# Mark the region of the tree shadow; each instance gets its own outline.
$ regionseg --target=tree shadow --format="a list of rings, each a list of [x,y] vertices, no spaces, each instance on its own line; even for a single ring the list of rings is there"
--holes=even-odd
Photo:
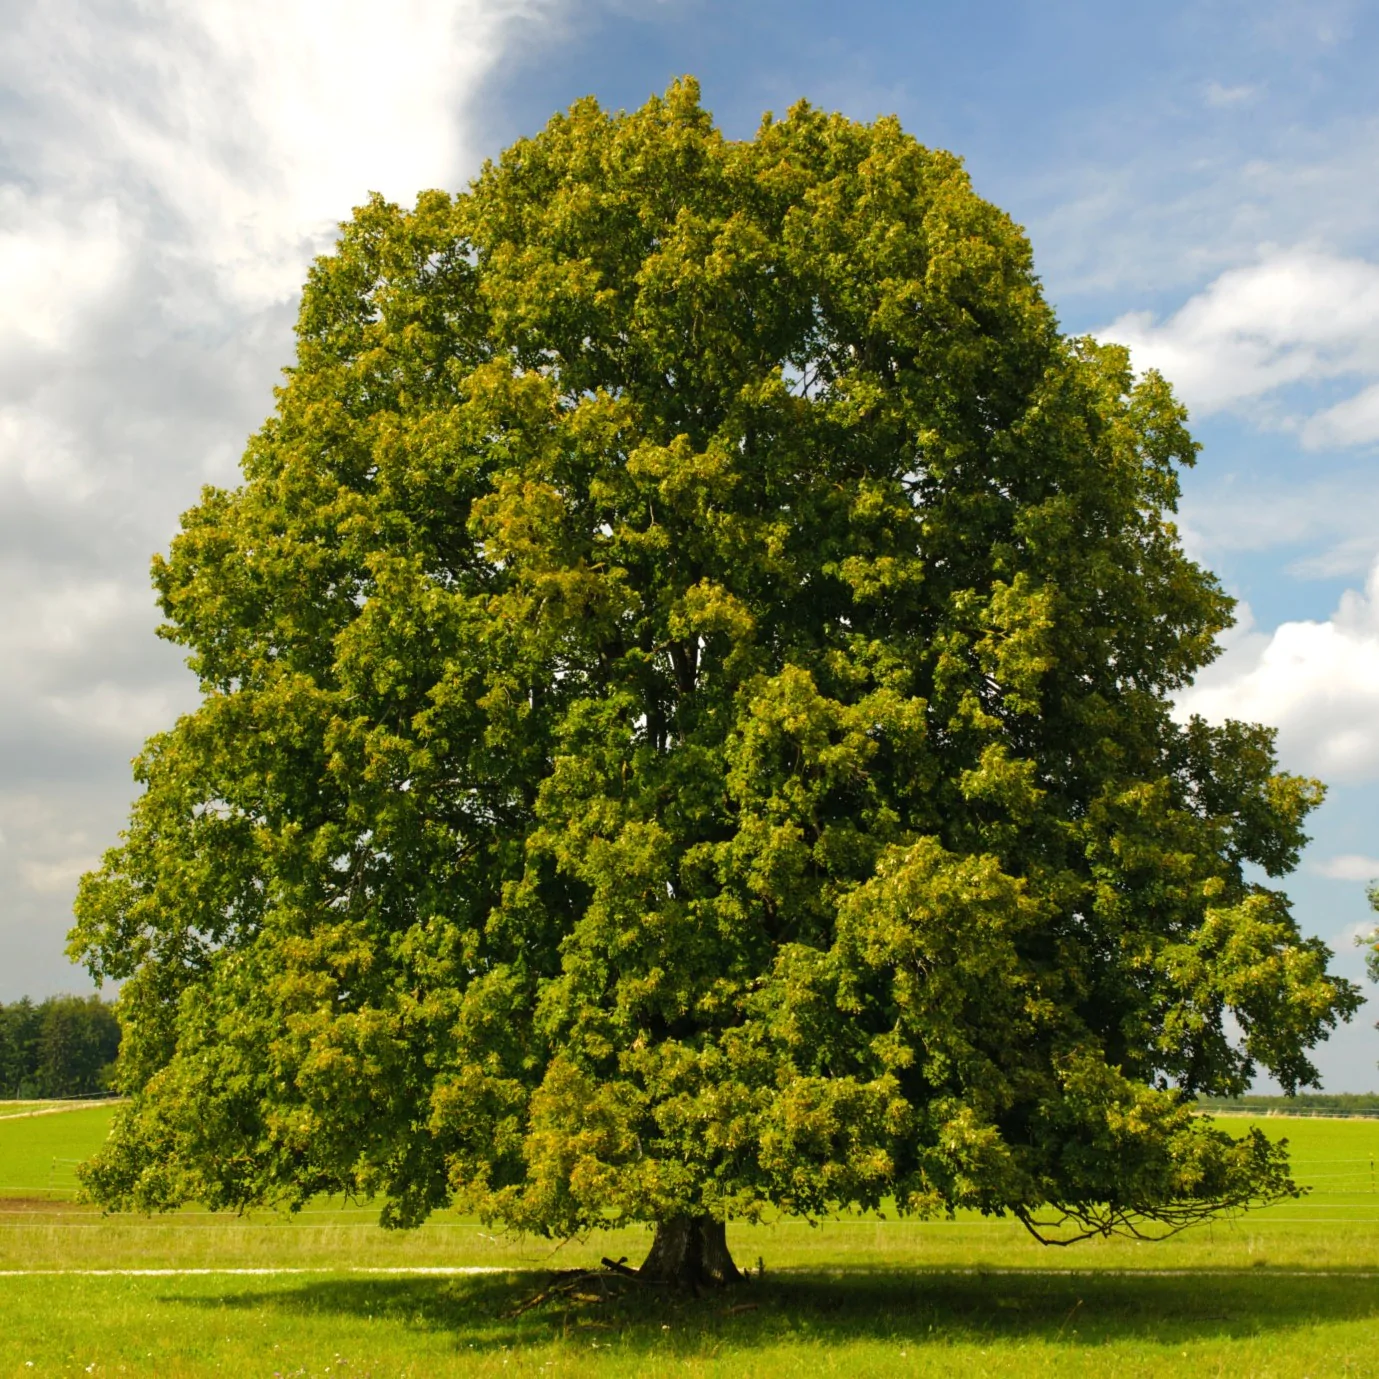
[[[457,1278],[331,1278],[218,1296],[175,1299],[184,1305],[392,1322],[406,1328],[448,1334],[472,1353],[605,1337],[623,1351],[690,1358],[724,1344],[740,1350],[792,1342],[839,1345],[861,1341],[951,1345],[1019,1341],[1086,1346],[1132,1340],[1174,1345],[1266,1335],[1321,1323],[1379,1318],[1379,1291],[1371,1274],[1199,1270],[1165,1273],[922,1270],[900,1267],[772,1273],[731,1290],[694,1295],[660,1287],[628,1284],[599,1299],[597,1288],[572,1297],[558,1295],[515,1316],[550,1281],[550,1274],[528,1272]]]

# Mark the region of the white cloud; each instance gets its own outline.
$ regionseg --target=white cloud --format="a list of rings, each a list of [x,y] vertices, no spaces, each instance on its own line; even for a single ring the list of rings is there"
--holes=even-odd
[[[11,479],[31,493],[41,495],[47,500],[66,504],[90,495],[99,483],[99,476],[88,463],[89,458],[78,453],[72,437],[60,418],[39,407],[0,404],[0,480]]]
[[[98,9],[78,0],[51,0],[28,10],[5,44],[4,84],[45,108],[79,136],[75,148],[43,147],[45,221],[70,233],[97,208],[108,218],[131,214],[141,233],[162,235],[216,273],[222,289],[250,304],[294,294],[305,258],[371,189],[408,202],[424,186],[451,185],[477,158],[462,117],[465,99],[492,65],[513,22],[541,15],[549,0],[396,0],[383,16],[374,0],[338,0],[327,8],[302,0],[173,0]],[[54,184],[74,202],[66,211],[54,206]],[[61,250],[50,238],[49,263]]]
[[[1342,854],[1314,862],[1310,869],[1321,875],[1334,880],[1367,882],[1379,879],[1379,859],[1357,854]]]
[[[1344,447],[1368,444],[1379,438],[1379,384],[1372,384],[1359,393],[1309,418],[1302,427],[1302,440],[1309,448]]]
[[[83,872],[96,865],[99,859],[94,855],[85,855],[51,862],[25,861],[20,864],[19,873],[28,887],[41,895],[71,897]]]
[[[1303,250],[1272,252],[1253,265],[1227,270],[1162,323],[1146,312],[1127,313],[1097,333],[1129,346],[1136,368],[1159,368],[1194,412],[1205,414],[1267,399],[1290,385],[1379,376],[1379,263]],[[1379,440],[1379,395],[1371,400],[1369,389],[1311,418],[1295,420],[1306,444],[1357,445]]]
[[[1215,108],[1226,108],[1239,105],[1250,100],[1256,94],[1256,89],[1253,85],[1244,84],[1229,86],[1213,81],[1206,87],[1205,100],[1208,106]]]
[[[1367,530],[1346,536],[1341,534],[1324,550],[1291,562],[1287,567],[1287,574],[1304,579],[1333,579],[1363,574],[1369,567],[1379,548],[1379,532],[1371,521],[1364,524]],[[1368,510],[1374,485],[1364,485],[1349,497],[1357,503],[1360,514]],[[1345,510],[1336,512],[1337,520],[1330,525],[1332,534],[1342,531],[1347,527]]]
[[[1232,718],[1265,723],[1279,728],[1279,756],[1285,767],[1342,783],[1379,780],[1379,564],[1374,563],[1364,592],[1346,591],[1330,620],[1285,622],[1269,635],[1250,627],[1247,608],[1241,626],[1227,639],[1222,656],[1179,700],[1179,713],[1197,713],[1214,722]]]
[[[107,293],[127,265],[127,234],[115,202],[103,197],[70,209],[60,201],[27,194],[14,185],[0,185],[0,312],[0,352],[7,354],[24,348],[56,349],[69,337],[85,304]]]
[[[481,85],[518,34],[530,47],[570,0],[339,0],[328,6],[300,0],[51,0],[7,9],[0,63],[0,581],[8,615],[0,625],[0,810],[9,845],[0,852],[0,999],[73,982],[61,951],[74,875],[117,832],[134,788],[126,765],[144,737],[190,703],[194,692],[177,650],[158,640],[147,566],[205,482],[233,482],[244,439],[270,409],[279,368],[290,361],[296,297],[309,262],[372,189],[407,204],[425,187],[460,187],[490,149],[476,118]]]

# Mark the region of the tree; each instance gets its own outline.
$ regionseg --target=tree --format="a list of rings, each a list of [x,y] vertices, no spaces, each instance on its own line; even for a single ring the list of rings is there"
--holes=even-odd
[[[96,995],[85,997],[61,996],[48,999],[39,1006],[39,1033],[35,1050],[34,1079],[40,1095],[48,1097],[78,1096],[103,1090],[108,1070],[116,1058],[120,1043],[120,1029],[114,1010]]]
[[[1379,930],[1370,935],[1367,941],[1371,947],[1370,952],[1365,955],[1372,980],[1379,981]],[[1371,909],[1379,914],[1379,881],[1370,883],[1366,890],[1367,899]]]
[[[377,1195],[385,1222],[407,1226],[454,1202],[514,1227],[564,1235],[608,1222],[656,1222],[650,1274],[732,1278],[722,1222],[853,1204],[923,1213],[964,1206],[1085,1232],[1159,1229],[1292,1190],[1283,1152],[1255,1133],[1235,1140],[1193,1112],[1191,1092],[1239,1093],[1262,1066],[1289,1087],[1316,1081],[1307,1052],[1359,999],[1253,869],[1277,878],[1293,868],[1320,785],[1277,772],[1268,729],[1174,722],[1169,697],[1211,659],[1231,601],[1182,551],[1170,515],[1194,445],[1164,380],[1133,377],[1124,350],[1060,335],[1017,226],[974,194],[957,158],[921,147],[890,118],[865,126],[800,105],[744,143],[722,138],[687,80],[631,115],[581,102],[502,156],[461,196],[425,192],[411,212],[373,198],[311,270],[300,311],[297,360],[232,492],[207,488],[153,574],[168,624],[201,681],[201,706],[145,747],[129,829],[80,891],[71,951],[123,986],[120,1080],[133,1099],[86,1181],[106,1206],[297,1204],[323,1190]]]
[[[111,1006],[94,995],[88,997],[66,996],[49,997],[36,1005],[28,996],[8,1005],[0,1004],[0,1097],[63,1097],[102,1091],[121,1042],[118,1020]]]
[[[41,1012],[27,996],[17,1001],[0,1007],[0,1097],[15,1098],[35,1093],[34,1075],[37,1065],[37,1051],[41,1028]]]
[[[1365,956],[1368,974],[1372,980],[1379,983],[1379,928],[1375,928],[1368,937],[1369,951]],[[1372,882],[1367,889],[1367,899],[1372,910],[1379,914],[1379,882]]]

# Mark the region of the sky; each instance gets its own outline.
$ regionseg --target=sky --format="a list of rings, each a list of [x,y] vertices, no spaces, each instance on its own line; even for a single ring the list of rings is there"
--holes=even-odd
[[[1337,971],[1364,980],[1356,938],[1371,928],[1364,882],[1379,875],[1379,177],[1379,6],[1338,0],[1197,0],[1140,7],[1054,0],[966,3],[782,0],[351,0],[0,0],[0,581],[0,1001],[90,986],[62,954],[76,879],[115,840],[133,793],[128,763],[144,738],[196,703],[179,651],[159,641],[147,567],[205,483],[234,484],[243,443],[270,410],[307,265],[371,189],[408,204],[423,187],[462,188],[487,159],[582,95],[630,108],[690,72],[728,135],[749,138],[765,109],[782,112],[799,97],[863,120],[894,113],[920,141],[962,155],[979,190],[1027,228],[1045,290],[1067,331],[1126,342],[1138,367],[1160,367],[1189,407],[1202,456],[1186,480],[1181,524],[1187,546],[1241,602],[1220,658],[1183,697],[1181,710],[1275,724],[1284,768],[1322,777],[1331,789],[1290,890],[1301,925],[1335,948]],[[1379,998],[1317,1055],[1329,1091],[1379,1090]]]

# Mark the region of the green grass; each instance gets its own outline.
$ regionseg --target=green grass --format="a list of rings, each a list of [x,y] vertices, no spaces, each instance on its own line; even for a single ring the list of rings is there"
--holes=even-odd
[[[300,1279],[27,1279],[8,1282],[0,1365],[12,1373],[293,1374],[325,1375],[558,1374],[622,1375],[687,1374],[873,1375],[930,1373],[1102,1375],[1189,1374],[1374,1374],[1376,1359],[1374,1280],[1270,1278],[1070,1278],[1035,1272],[1010,1277],[852,1269],[835,1275],[793,1273],[749,1285],[730,1301],[652,1293],[628,1303],[504,1317],[532,1285],[520,1276],[458,1280]]]
[[[95,1151],[106,1136],[114,1111],[112,1107],[96,1107],[36,1115],[19,1115],[0,1120],[0,1196],[28,1196],[48,1198],[71,1198],[77,1194],[76,1165]]]
[[[369,1209],[322,1204],[291,1218],[262,1213],[237,1219],[192,1210],[161,1218],[105,1217],[72,1201],[68,1162],[92,1152],[105,1133],[111,1110],[99,1108],[0,1124],[0,1177],[10,1196],[0,1203],[0,1270],[296,1267],[300,1274],[136,1277],[65,1274],[0,1278],[0,1375],[56,1373],[199,1375],[692,1374],[1061,1374],[1379,1375],[1379,1196],[1370,1163],[1379,1156],[1379,1122],[1271,1118],[1257,1123],[1292,1142],[1297,1176],[1316,1189],[1306,1198],[1150,1245],[1110,1240],[1058,1251],[1040,1247],[1015,1225],[972,1219],[924,1224],[866,1219],[732,1228],[730,1239],[740,1264],[766,1263],[766,1274],[728,1295],[696,1299],[642,1288],[597,1302],[556,1300],[515,1317],[509,1314],[557,1268],[594,1264],[603,1253],[638,1259],[649,1239],[644,1231],[611,1232],[553,1250],[548,1242],[496,1238],[473,1222],[441,1217],[413,1233],[383,1232]],[[378,1275],[358,1270],[477,1265],[499,1272],[468,1277]]]

